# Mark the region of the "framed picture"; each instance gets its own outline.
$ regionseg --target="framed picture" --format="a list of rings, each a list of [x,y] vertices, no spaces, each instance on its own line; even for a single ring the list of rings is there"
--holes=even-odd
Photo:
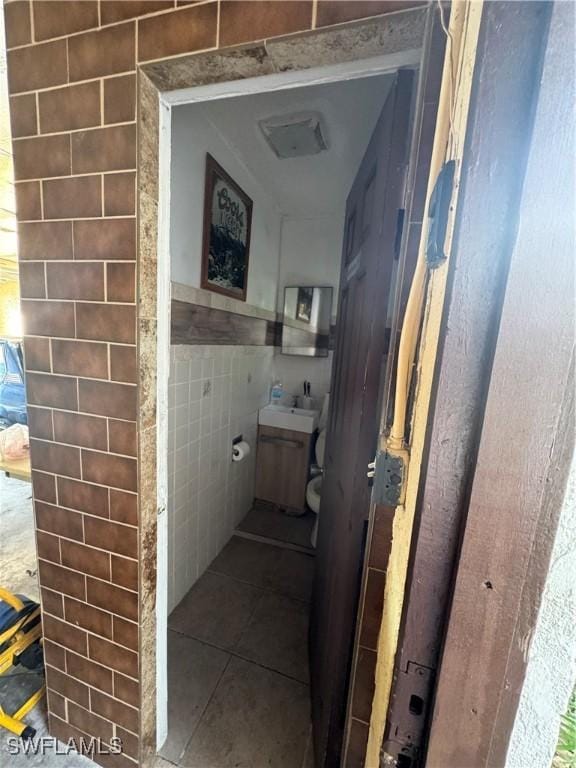
[[[310,287],[299,287],[297,296],[296,317],[297,320],[307,323],[311,323],[312,305],[314,292],[314,288]]]
[[[252,201],[215,160],[211,155],[207,154],[206,163],[201,287],[216,292],[246,301],[250,244],[252,209]]]

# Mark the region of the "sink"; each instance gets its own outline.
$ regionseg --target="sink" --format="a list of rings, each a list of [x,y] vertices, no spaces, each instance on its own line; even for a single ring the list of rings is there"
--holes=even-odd
[[[260,409],[258,421],[260,425],[303,432],[310,434],[317,428],[319,415],[319,411],[276,405],[269,405]]]

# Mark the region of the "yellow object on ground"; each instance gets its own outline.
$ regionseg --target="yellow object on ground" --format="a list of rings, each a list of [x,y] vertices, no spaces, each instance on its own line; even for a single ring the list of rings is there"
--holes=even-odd
[[[41,645],[41,634],[40,607],[37,603],[13,594],[0,586],[0,726],[23,738],[32,738],[36,731],[24,722],[24,718],[43,696],[45,692],[43,673],[43,657]]]
[[[8,459],[0,460],[0,470],[6,473],[10,477],[29,482],[31,479],[31,475],[30,456],[26,457],[27,458],[12,460]]]

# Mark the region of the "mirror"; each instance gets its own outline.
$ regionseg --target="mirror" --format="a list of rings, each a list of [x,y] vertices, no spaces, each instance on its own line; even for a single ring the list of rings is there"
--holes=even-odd
[[[327,357],[329,349],[333,288],[329,287],[297,286],[290,286],[285,288],[283,321],[282,328],[281,350],[282,354],[316,357]]]

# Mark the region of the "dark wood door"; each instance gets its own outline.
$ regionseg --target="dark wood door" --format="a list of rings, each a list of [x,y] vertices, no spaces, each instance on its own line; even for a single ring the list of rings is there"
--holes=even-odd
[[[413,72],[403,71],[397,73],[347,199],[336,337],[331,388],[331,401],[319,524],[316,577],[312,605],[310,638],[313,730],[316,766],[338,766],[343,740],[348,682],[353,645],[370,500],[366,466],[374,458],[378,432],[380,392],[387,351],[387,322],[395,272],[397,227],[402,200],[409,139],[410,107]]]

